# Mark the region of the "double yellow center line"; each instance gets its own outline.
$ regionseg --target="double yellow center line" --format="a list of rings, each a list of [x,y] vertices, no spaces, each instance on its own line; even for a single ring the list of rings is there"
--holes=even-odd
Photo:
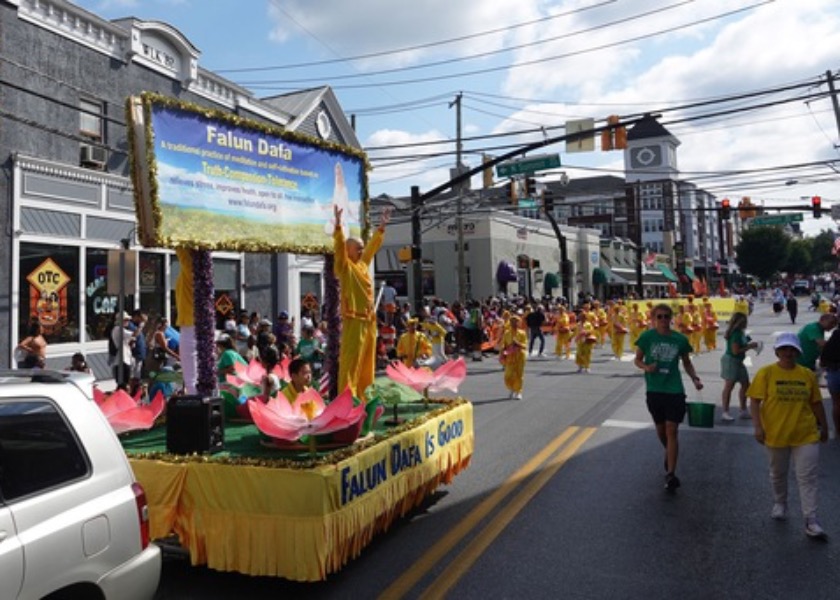
[[[445,535],[380,595],[381,600],[399,599],[407,595],[419,581],[529,477],[546,462],[545,468],[522,488],[450,563],[441,574],[423,593],[422,598],[442,598],[472,566],[502,531],[556,473],[595,432],[595,428],[581,428],[574,426],[566,429],[508,478],[496,491],[483,501],[462,521]]]

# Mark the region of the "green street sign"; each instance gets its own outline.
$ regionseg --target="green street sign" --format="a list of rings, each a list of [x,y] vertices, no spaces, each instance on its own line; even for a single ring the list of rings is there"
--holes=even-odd
[[[791,223],[803,221],[803,213],[798,213],[770,215],[765,215],[754,217],[751,221],[751,225],[756,226],[762,226],[785,225]]]
[[[496,172],[498,177],[509,177],[522,174],[529,174],[544,170],[560,167],[561,165],[559,154],[544,154],[502,163],[496,165]]]
[[[519,198],[517,201],[517,209],[531,209],[536,208],[537,204],[535,199],[531,198]]]

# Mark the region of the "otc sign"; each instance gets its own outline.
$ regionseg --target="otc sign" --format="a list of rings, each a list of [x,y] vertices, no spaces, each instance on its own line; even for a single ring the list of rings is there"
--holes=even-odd
[[[37,320],[44,329],[45,333],[50,334],[57,328],[61,326],[62,321],[66,319],[67,297],[66,286],[71,282],[70,278],[51,258],[47,258],[26,277],[30,285],[30,318]]]

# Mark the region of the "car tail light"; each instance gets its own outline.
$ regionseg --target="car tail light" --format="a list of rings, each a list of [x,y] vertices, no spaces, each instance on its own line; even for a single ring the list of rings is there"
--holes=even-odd
[[[140,528],[141,540],[141,548],[144,549],[150,544],[150,536],[149,513],[148,505],[144,489],[140,483],[134,482],[132,485],[132,490],[134,494]]]

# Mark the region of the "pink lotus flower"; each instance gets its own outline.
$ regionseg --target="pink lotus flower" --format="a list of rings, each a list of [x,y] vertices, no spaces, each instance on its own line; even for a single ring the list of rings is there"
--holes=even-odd
[[[266,404],[254,399],[248,400],[248,406],[252,417],[259,430],[270,437],[288,441],[295,441],[306,435],[317,435],[335,432],[361,423],[366,417],[365,404],[355,405],[349,387],[327,406],[316,389],[311,388],[298,396],[294,403],[290,404],[285,397],[271,398]]]
[[[437,393],[447,390],[457,393],[459,385],[463,382],[466,376],[466,363],[462,357],[456,360],[448,361],[433,371],[426,368],[410,368],[399,362],[393,363],[386,368],[386,374],[393,380],[408,386],[417,391],[422,393],[426,390],[431,393]]]
[[[108,396],[94,387],[94,399],[116,433],[120,434],[129,431],[150,429],[163,411],[165,406],[165,399],[163,393],[159,391],[149,405],[140,404],[140,392],[133,398],[123,390],[117,390]]]
[[[227,381],[237,387],[242,388],[249,384],[256,386],[261,388],[263,377],[268,374],[265,368],[259,360],[253,359],[246,365],[239,363],[234,363],[235,375],[227,375]],[[270,371],[271,373],[277,375],[280,379],[288,382],[290,379],[288,368],[291,358],[286,357]]]

